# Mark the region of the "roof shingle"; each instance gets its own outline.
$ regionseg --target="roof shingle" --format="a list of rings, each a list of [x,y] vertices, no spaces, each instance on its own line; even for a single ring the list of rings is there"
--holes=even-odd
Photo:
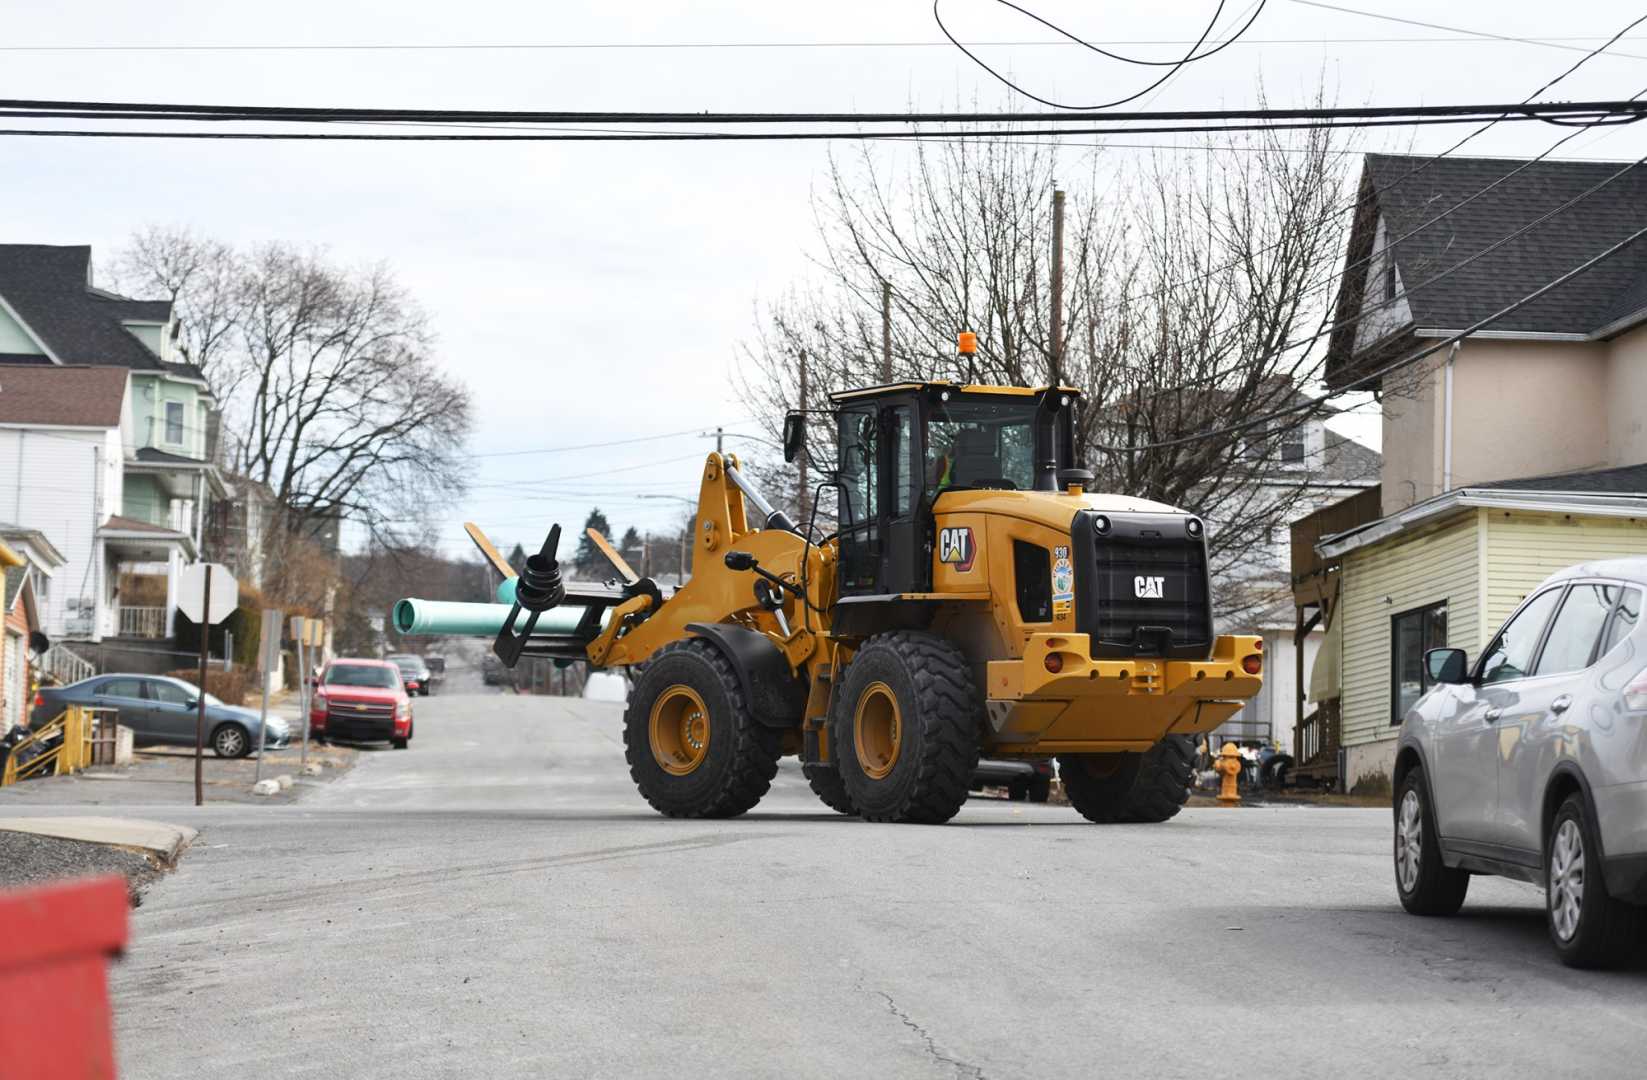
[[[121,423],[129,371],[119,367],[53,366],[28,365],[0,368],[0,423],[117,428]]]
[[[166,370],[166,365],[121,324],[123,320],[170,321],[171,302],[131,300],[91,286],[91,248],[86,245],[62,246],[22,244],[0,244],[0,294],[62,364],[114,365],[140,370]]]

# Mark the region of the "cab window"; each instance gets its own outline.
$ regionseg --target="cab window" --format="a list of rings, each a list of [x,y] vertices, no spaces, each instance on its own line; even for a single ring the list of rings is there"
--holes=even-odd
[[[934,403],[928,423],[924,481],[930,498],[949,488],[985,488],[1025,490],[1033,489],[1034,403],[1027,397],[1021,401],[1001,402],[962,399]]]
[[[1543,630],[1562,592],[1560,586],[1542,592],[1526,605],[1505,625],[1482,658],[1478,679],[1481,684],[1502,682],[1525,677],[1529,674],[1536,649]]]
[[[1550,675],[1581,670],[1589,665],[1603,627],[1618,597],[1621,588],[1615,584],[1583,582],[1572,586],[1561,604],[1538,662],[1536,674]]]

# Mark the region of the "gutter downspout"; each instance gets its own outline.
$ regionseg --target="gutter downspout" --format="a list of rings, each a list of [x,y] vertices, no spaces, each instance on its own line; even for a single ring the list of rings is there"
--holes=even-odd
[[[1443,389],[1443,463],[1442,492],[1450,491],[1453,487],[1453,407],[1454,367],[1456,358],[1461,349],[1462,340],[1454,342],[1449,350],[1444,368]]]

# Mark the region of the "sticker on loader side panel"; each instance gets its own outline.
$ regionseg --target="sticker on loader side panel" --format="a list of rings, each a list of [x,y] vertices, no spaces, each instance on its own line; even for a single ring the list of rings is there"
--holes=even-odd
[[[1060,545],[1053,548],[1052,589],[1053,618],[1060,619],[1067,617],[1071,611],[1073,598],[1073,569],[1068,545]]]
[[[975,561],[976,551],[973,533],[971,527],[946,527],[939,530],[939,554],[940,562],[954,565],[957,572],[966,572],[971,570]]]

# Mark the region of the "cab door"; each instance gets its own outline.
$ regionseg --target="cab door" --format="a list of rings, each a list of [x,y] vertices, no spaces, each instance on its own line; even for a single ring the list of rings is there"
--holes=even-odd
[[[842,408],[839,414],[839,524],[841,539],[841,595],[846,596],[881,595],[924,590],[929,569],[918,487],[921,448],[913,400],[902,398]]]

